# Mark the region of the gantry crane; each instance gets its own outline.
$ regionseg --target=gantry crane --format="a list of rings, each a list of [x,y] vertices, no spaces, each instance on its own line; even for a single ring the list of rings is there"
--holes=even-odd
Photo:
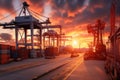
[[[49,21],[49,18],[45,21],[42,22],[38,19],[32,15],[31,11],[30,13],[29,4],[27,2],[23,2],[23,6],[19,14],[19,16],[15,17],[15,20],[8,23],[1,23],[0,26],[3,26],[4,29],[15,29],[16,46],[16,52],[18,49],[19,45],[21,45],[25,47],[25,48],[30,47],[31,49],[31,57],[35,57],[36,53],[35,54],[34,43],[34,36],[36,36],[35,33],[35,31],[33,30],[38,29],[40,31],[40,35],[39,33],[40,39],[40,51],[42,48],[42,30],[45,29],[52,28],[56,28],[60,29],[60,33],[59,34],[63,33],[62,32],[62,28],[61,25],[48,25],[52,22]],[[24,39],[23,42],[19,42],[18,38],[19,36],[19,32],[20,34],[21,40],[22,38]],[[27,40],[29,36],[30,40],[29,44],[27,41]],[[30,35],[28,35],[28,30],[30,31]],[[20,30],[24,31],[22,32],[24,33],[20,33]],[[47,25],[42,25],[45,24]]]
[[[115,24],[116,20],[115,22],[116,17],[115,16],[116,12],[115,7],[116,0],[113,0],[111,5],[110,12],[110,27],[111,25],[110,35],[113,35],[114,31],[115,33],[115,28],[116,28]]]
[[[92,33],[94,37],[92,38],[94,38],[93,42],[93,46],[97,45],[96,44],[97,38],[97,32],[96,27],[90,24],[88,25],[87,26],[88,33]]]
[[[89,24],[87,27],[88,31],[88,33],[92,33],[94,36],[93,46],[95,46],[95,50],[98,51],[103,51],[105,49],[100,49],[104,47],[105,47],[103,43],[102,34],[103,29],[104,31],[105,26],[105,22],[101,21],[102,20],[97,20],[97,22],[93,25]]]

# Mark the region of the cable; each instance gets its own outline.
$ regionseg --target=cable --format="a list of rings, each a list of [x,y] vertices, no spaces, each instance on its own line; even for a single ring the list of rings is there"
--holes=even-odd
[[[49,18],[36,12],[30,9],[32,12],[36,14],[45,18]]]
[[[120,14],[119,9],[120,11],[120,7],[119,3],[120,5],[120,0],[116,0],[116,11],[118,15],[118,25],[120,28]]]
[[[49,18],[34,11],[32,9],[29,9],[32,14],[34,14],[33,16],[35,16],[35,18],[40,19],[41,21],[44,21],[43,19],[41,19],[41,17],[44,17],[44,18]],[[0,19],[0,21],[1,21],[11,16],[12,15],[17,12],[17,11],[20,10],[21,8],[18,9],[14,11],[10,12],[10,14]],[[40,16],[41,16],[41,17]]]
[[[118,20],[119,24],[119,28],[120,26],[120,12],[118,11],[119,13],[118,12],[119,18],[118,16],[119,20],[118,18],[119,22]],[[118,1],[118,10],[120,9],[120,4],[119,6],[120,2],[119,0]]]
[[[44,17],[37,13],[36,15],[36,12],[32,11],[30,12],[35,15],[35,17],[39,18],[40,20],[44,22],[43,18],[42,20],[41,17]],[[48,17],[43,16],[46,18]]]
[[[35,14],[36,13],[31,12],[32,15],[36,18],[42,20],[40,21],[44,21],[44,20],[40,18],[41,17]]]
[[[9,17],[16,12],[22,8],[20,8],[16,10],[11,12],[10,14],[0,19],[0,21],[4,20],[4,19]]]

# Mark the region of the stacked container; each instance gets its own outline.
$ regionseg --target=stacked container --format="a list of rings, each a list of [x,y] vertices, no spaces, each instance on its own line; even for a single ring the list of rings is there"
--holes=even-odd
[[[10,58],[16,58],[15,51],[15,46],[10,46]]]
[[[37,49],[35,50],[38,58],[41,57],[43,57],[42,52],[40,49]]]
[[[58,47],[54,47],[53,50],[53,54],[54,52],[55,56],[59,56],[59,52]]]
[[[55,58],[55,54],[54,47],[51,46],[45,49],[45,57],[46,59]]]
[[[24,59],[28,59],[29,57],[29,53],[30,51],[25,48],[19,48],[18,50],[18,54],[19,58]]]
[[[9,62],[10,56],[10,46],[8,45],[4,45],[0,44],[0,64],[4,64]]]

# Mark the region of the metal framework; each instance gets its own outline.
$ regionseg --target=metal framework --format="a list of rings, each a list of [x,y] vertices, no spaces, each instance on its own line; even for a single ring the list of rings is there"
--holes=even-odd
[[[88,31],[88,33],[92,33],[94,36],[94,41],[92,42],[94,42],[93,46],[99,45],[103,45],[102,32],[104,30],[105,26],[105,22],[101,21],[102,20],[97,20],[96,24],[94,25],[90,25],[90,23],[87,27]]]
[[[62,27],[59,25],[47,25],[51,23],[49,20],[49,17],[46,21],[42,22],[41,22],[37,19],[32,16],[28,8],[30,6],[26,3],[28,2],[23,2],[23,6],[21,11],[20,12],[19,16],[15,17],[15,21],[9,22],[11,23],[6,23],[0,24],[1,27],[2,25],[4,29],[15,29],[16,46],[16,50],[18,50],[18,47],[21,45],[25,47],[26,48],[31,47],[31,56],[34,57],[35,57],[35,53],[36,55],[34,48],[34,35],[35,37],[36,35],[34,30],[36,29],[40,31],[40,34],[38,35],[37,36],[40,36],[40,51],[42,48],[42,30],[45,29],[52,28],[56,28],[60,29],[60,33],[59,34],[63,33],[62,32]],[[19,42],[19,35],[20,35],[22,42]],[[27,40],[29,36],[30,40],[29,44],[27,41]],[[28,34],[28,29],[30,32],[30,34]],[[46,24],[46,26],[41,25],[43,24]],[[21,29],[22,31],[24,33],[21,33]]]
[[[67,36],[63,35],[65,36],[61,36],[61,42],[62,46],[66,46],[66,42],[70,42],[71,44],[72,40],[72,36]],[[63,43],[63,44],[62,45],[62,43]]]

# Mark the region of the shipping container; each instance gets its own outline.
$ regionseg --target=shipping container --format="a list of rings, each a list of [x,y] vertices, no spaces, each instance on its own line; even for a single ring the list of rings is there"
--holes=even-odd
[[[11,46],[7,45],[0,44],[0,64],[4,64],[9,62],[10,58],[10,47]]]

